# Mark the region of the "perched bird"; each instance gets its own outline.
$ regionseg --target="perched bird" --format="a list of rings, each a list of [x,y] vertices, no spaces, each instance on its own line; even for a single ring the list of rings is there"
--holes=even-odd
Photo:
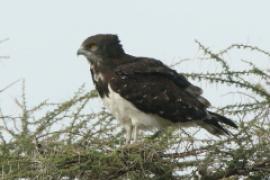
[[[111,112],[119,122],[126,132],[126,143],[136,142],[139,129],[163,129],[169,126],[174,126],[178,123],[181,127],[194,126],[199,125],[212,134],[217,135],[224,135],[230,133],[221,125],[224,124],[237,128],[237,125],[231,120],[223,116],[207,110],[210,104],[202,95],[202,89],[190,83],[185,77],[156,59],[144,57],[138,57],[126,54],[121,44],[117,35],[109,34],[97,34],[86,39],[77,52],[78,55],[84,55],[90,64],[92,79],[99,94],[105,105]]]

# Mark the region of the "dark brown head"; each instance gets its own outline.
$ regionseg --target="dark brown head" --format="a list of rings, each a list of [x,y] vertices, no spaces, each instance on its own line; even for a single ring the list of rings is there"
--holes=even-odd
[[[77,55],[83,55],[87,58],[90,63],[105,63],[107,62],[102,62],[109,58],[116,58],[121,56],[125,53],[121,45],[117,35],[107,34],[96,34],[98,35],[91,36],[86,39],[82,44],[77,53]]]

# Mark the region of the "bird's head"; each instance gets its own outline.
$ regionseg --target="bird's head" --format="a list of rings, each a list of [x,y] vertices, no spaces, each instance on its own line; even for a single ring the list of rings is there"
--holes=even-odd
[[[105,60],[109,61],[107,60],[110,58],[115,58],[119,57],[124,54],[124,51],[121,45],[117,35],[109,34],[96,34],[98,35],[91,36],[84,40],[81,46],[77,51],[77,55],[83,55],[87,58],[90,63],[95,64],[99,64],[110,63]]]

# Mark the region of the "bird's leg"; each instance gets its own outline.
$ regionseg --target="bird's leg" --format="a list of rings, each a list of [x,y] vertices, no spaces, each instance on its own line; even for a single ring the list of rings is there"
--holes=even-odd
[[[137,125],[134,126],[133,135],[133,142],[136,143],[138,139],[138,136],[139,130]]]
[[[125,144],[129,144],[130,143],[133,130],[133,126],[127,126],[125,127],[126,133],[126,140]]]

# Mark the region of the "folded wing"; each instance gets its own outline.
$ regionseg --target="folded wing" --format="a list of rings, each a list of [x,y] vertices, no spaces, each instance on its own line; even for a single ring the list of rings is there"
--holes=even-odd
[[[192,120],[196,120],[205,119],[207,115],[206,109],[210,104],[205,98],[201,97],[202,90],[199,88],[193,85],[182,75],[180,75],[175,71],[166,66],[159,61],[146,58],[137,58],[134,62],[119,66],[115,71],[115,73],[112,79],[109,83],[113,90],[119,93],[121,96],[129,101],[139,109],[144,112],[158,115],[173,122],[184,122]]]

